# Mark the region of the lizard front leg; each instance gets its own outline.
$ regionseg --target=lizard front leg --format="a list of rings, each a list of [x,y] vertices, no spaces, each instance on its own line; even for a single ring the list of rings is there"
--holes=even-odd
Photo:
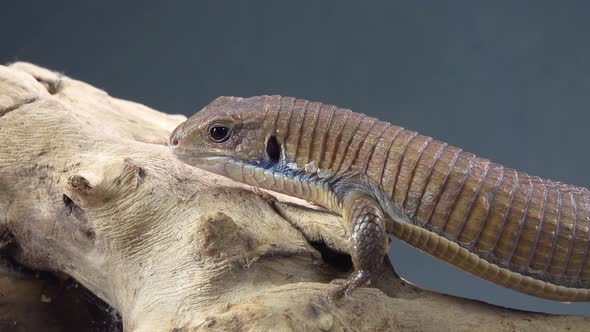
[[[344,225],[350,238],[351,246],[351,256],[355,271],[350,275],[348,279],[336,279],[332,283],[343,285],[336,292],[339,297],[343,294],[348,296],[356,288],[370,284],[372,278],[375,274],[383,261],[388,245],[388,238],[385,227],[383,212],[377,201],[373,197],[362,191],[356,190],[349,193],[344,197],[343,204],[343,215]]]

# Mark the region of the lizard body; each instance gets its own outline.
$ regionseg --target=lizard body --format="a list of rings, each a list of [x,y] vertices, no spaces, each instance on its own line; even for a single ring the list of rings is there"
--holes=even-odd
[[[240,182],[305,199],[343,216],[344,225],[351,242],[351,254],[355,271],[346,281],[339,281],[346,293],[369,282],[372,274],[382,261],[388,247],[388,232],[411,245],[439,259],[497,284],[539,297],[563,301],[590,301],[590,193],[588,189],[543,179],[495,163],[418,133],[350,110],[294,98],[277,96],[260,96],[251,98],[219,97],[175,129],[170,138],[170,146],[177,157],[184,162],[228,177]]]

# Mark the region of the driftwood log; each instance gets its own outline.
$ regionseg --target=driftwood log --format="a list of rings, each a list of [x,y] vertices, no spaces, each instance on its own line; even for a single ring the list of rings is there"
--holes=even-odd
[[[0,66],[0,304],[0,330],[73,330],[92,315],[79,309],[82,293],[50,290],[66,280],[75,280],[104,302],[100,308],[112,308],[119,314],[125,331],[262,330],[312,330],[523,331],[588,330],[590,318],[541,314],[508,309],[419,289],[399,278],[388,263],[384,263],[380,279],[370,288],[358,289],[351,298],[332,301],[330,279],[347,275],[351,260],[345,255],[347,243],[338,217],[283,196],[255,190],[178,162],[166,146],[169,132],[186,117],[165,114],[136,103],[115,98],[92,86],[27,63]],[[115,328],[101,325],[91,330]]]

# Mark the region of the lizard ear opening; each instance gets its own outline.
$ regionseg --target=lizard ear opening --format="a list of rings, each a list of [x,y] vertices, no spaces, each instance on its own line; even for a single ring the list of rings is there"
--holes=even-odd
[[[277,140],[275,136],[271,136],[268,140],[266,146],[266,152],[271,162],[276,163],[278,163],[280,159],[281,151],[281,147]]]

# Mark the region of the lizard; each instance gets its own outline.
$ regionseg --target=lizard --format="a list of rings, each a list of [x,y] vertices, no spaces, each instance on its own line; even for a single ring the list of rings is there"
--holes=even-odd
[[[347,279],[334,280],[340,294],[349,295],[356,288],[370,284],[388,249],[390,234],[434,257],[484,279],[526,294],[558,301],[590,301],[590,190],[584,188],[544,179],[501,165],[425,135],[345,108],[295,98],[273,95],[246,98],[219,97],[174,129],[168,143],[173,154],[182,162],[254,186],[304,199],[341,216],[348,238],[354,270]]]

